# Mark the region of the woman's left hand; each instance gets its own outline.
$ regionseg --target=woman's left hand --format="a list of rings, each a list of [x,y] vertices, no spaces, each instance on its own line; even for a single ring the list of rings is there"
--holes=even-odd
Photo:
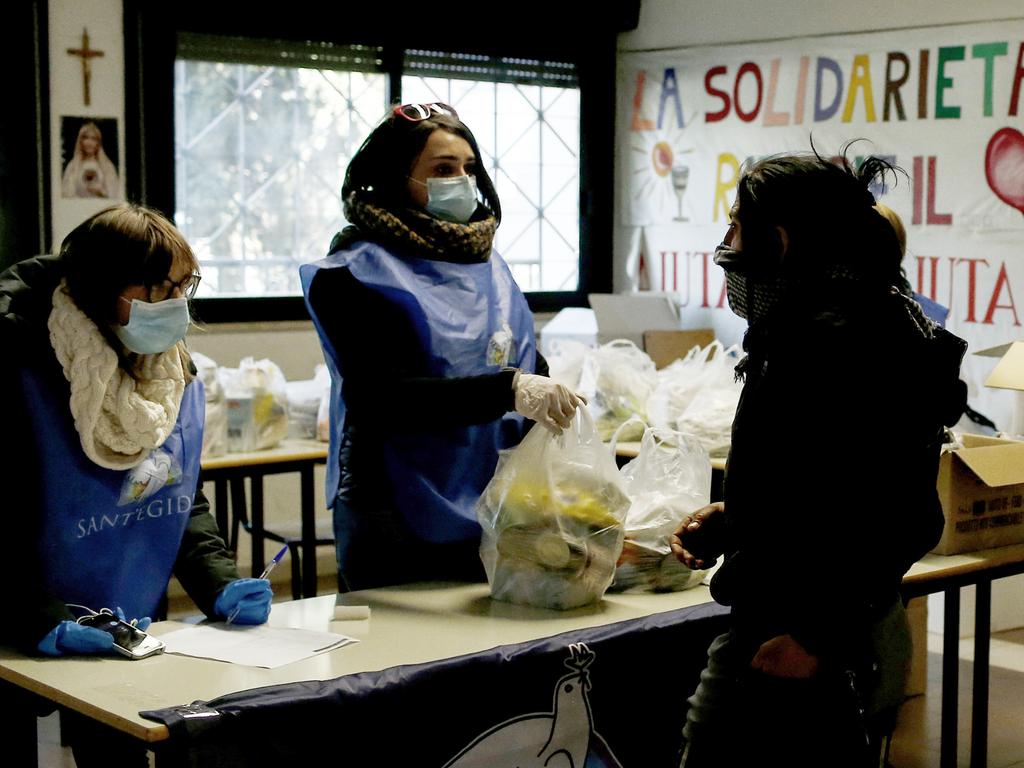
[[[796,679],[808,679],[816,673],[819,665],[818,658],[810,653],[790,635],[786,634],[774,637],[762,644],[753,658],[750,667],[771,676]]]

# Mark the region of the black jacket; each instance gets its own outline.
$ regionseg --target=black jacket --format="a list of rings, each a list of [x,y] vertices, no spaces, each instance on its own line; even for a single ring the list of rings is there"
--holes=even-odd
[[[17,560],[9,578],[4,580],[3,601],[12,618],[0,623],[0,642],[18,645],[29,651],[60,621],[73,618],[60,598],[44,590],[42,577],[47,565],[38,558],[34,544],[44,512],[36,489],[40,480],[32,443],[42,437],[33,433],[20,400],[21,387],[17,374],[19,367],[32,367],[63,381],[63,375],[49,340],[47,322],[52,306],[52,294],[62,277],[61,261],[56,256],[41,256],[15,264],[0,275],[0,345],[7,360],[0,373],[0,398],[7,411],[4,433],[8,457],[0,467],[1,483],[11,497],[25,500],[9,511],[5,530]],[[239,577],[233,558],[226,550],[200,485],[196,492],[189,520],[173,571],[187,592],[205,614],[212,615],[216,595],[231,581]]]
[[[943,426],[955,424],[966,402],[966,387],[959,378],[959,366],[967,344],[939,328],[929,339],[897,293],[861,288],[839,293],[830,286],[827,302],[824,291],[809,291],[805,303],[792,302],[749,328],[743,344],[748,354],[738,368],[745,382],[735,419],[724,487],[726,517],[734,549],[715,577],[712,589],[716,599],[733,605],[734,622],[755,644],[780,634],[791,634],[813,654],[842,663],[861,649],[865,633],[880,610],[890,605],[908,568],[939,540],[944,522],[935,486]]]

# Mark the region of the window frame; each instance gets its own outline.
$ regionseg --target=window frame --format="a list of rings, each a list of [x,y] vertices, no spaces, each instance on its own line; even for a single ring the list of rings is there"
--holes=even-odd
[[[178,32],[289,41],[315,40],[348,45],[380,46],[383,71],[388,78],[390,102],[400,94],[405,50],[418,50],[430,19],[411,19],[397,25],[380,10],[377,18],[357,18],[351,23],[333,25],[346,34],[323,34],[332,27],[317,17],[322,12],[295,10],[288,22],[242,21],[224,11],[212,12],[207,6],[201,13],[187,1],[173,7],[153,8],[141,0],[125,0],[126,117],[126,182],[128,197],[173,215],[175,208],[174,109],[174,71]],[[431,49],[452,52],[568,61],[575,64],[580,92],[579,277],[576,291],[528,292],[526,298],[533,312],[554,312],[569,306],[588,306],[587,294],[612,291],[613,179],[616,28],[611,24],[585,38],[578,35],[567,38],[560,24],[535,25],[536,14],[518,12],[523,31],[509,30],[498,39],[474,38],[470,43],[461,32],[443,28],[430,29]],[[195,315],[204,324],[309,320],[303,297],[195,298]],[[543,3],[537,3],[536,13],[543,13]]]

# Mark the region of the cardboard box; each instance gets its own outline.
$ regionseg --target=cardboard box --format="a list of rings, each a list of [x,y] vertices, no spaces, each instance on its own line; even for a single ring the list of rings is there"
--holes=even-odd
[[[963,434],[963,449],[944,453],[941,457],[937,485],[946,523],[941,540],[933,551],[939,554],[952,554],[1024,542],[1024,442],[967,434]]]
[[[715,333],[713,329],[696,329],[694,330],[647,330],[643,332],[643,349],[652,359],[658,369],[663,368],[687,354],[694,346],[705,347],[715,339]]]
[[[1016,400],[1010,426],[1007,431],[1012,435],[1018,437],[1024,436],[1024,341],[1017,341],[1009,344],[983,351],[976,354],[983,355],[998,356],[1002,358],[985,381],[986,386],[996,388],[1016,390]]]
[[[596,317],[599,345],[618,339],[628,339],[641,348],[643,332],[650,330],[678,330],[681,326],[677,303],[671,294],[651,292],[630,292],[615,294],[588,293],[588,299]]]

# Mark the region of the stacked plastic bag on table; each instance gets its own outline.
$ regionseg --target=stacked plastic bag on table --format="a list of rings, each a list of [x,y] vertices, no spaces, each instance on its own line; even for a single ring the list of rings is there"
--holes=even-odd
[[[198,352],[192,352],[191,357],[198,370],[198,376],[203,383],[205,392],[205,423],[203,435],[202,459],[223,455],[228,452],[227,421],[227,407],[225,394],[218,375],[218,366],[214,360]]]
[[[583,358],[578,389],[588,400],[588,406],[602,440],[607,441],[618,428],[635,416],[646,421],[647,400],[658,382],[656,367],[652,359],[630,340],[618,339],[589,350]],[[620,437],[623,441],[638,440],[643,431],[643,422],[632,422],[631,430]]]
[[[625,520],[625,539],[611,591],[681,591],[701,584],[706,572],[692,570],[677,560],[670,548],[669,539],[685,516],[708,504],[710,499],[711,469],[709,457],[701,442],[692,436],[673,430],[649,428],[644,431],[638,455],[620,470],[630,504]]]
[[[731,427],[742,386],[735,379],[734,369],[740,358],[739,345],[726,348],[717,339],[704,348],[695,346],[682,358],[658,371],[649,356],[630,341],[619,339],[597,347],[589,347],[574,341],[554,341],[548,361],[551,377],[586,396],[599,433],[605,442],[624,424],[628,425],[619,438],[623,441],[639,441],[645,425],[679,431],[696,436],[713,458],[727,455],[731,439]]]
[[[477,504],[477,516],[483,530],[480,552],[494,599],[545,608],[568,609],[599,601],[612,581],[622,546],[624,531],[623,521],[629,502],[611,452],[601,439],[588,412],[581,408],[571,426],[558,438],[539,426],[533,427],[517,447],[502,452],[496,471]]]
[[[286,381],[279,367],[269,359],[255,360],[252,356],[241,359],[238,368],[220,368],[220,378],[225,391],[228,415],[228,452],[244,452],[271,448],[279,444],[288,434],[288,403]]]
[[[716,340],[704,348],[695,347],[685,356],[658,371],[658,381],[646,403],[648,422],[653,427],[673,430],[692,435],[698,439],[711,457],[723,457],[727,455],[731,441],[731,428],[742,386],[735,378],[735,367],[739,359],[739,346],[725,347]]]
[[[325,364],[321,363],[315,366],[313,379],[286,382],[286,389],[288,405],[288,437],[299,439],[319,439],[319,421],[322,402],[329,399],[331,383],[330,374]]]

